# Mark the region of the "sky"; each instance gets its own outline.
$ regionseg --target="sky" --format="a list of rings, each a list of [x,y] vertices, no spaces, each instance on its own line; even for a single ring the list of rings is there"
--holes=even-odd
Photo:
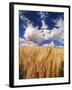
[[[27,46],[34,46],[43,47],[47,46],[58,47],[64,47],[64,13],[62,12],[53,12],[37,11],[30,11],[20,10],[19,13],[19,39],[20,45]]]

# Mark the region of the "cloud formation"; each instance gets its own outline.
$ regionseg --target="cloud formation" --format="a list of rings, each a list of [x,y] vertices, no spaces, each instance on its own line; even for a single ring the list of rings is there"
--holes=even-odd
[[[22,40],[20,40],[20,43],[23,42],[25,43],[25,45],[28,45],[29,44],[30,45],[31,44],[35,45],[41,43],[42,41],[44,41],[44,40],[55,40],[55,39],[59,39],[59,40],[61,43],[64,43],[64,27],[63,27],[63,20],[60,19],[56,22],[56,25],[58,28],[54,28],[52,30],[44,29],[44,30],[38,30],[38,28],[37,27],[35,27],[31,24],[29,23],[26,29],[26,28],[24,36],[25,38],[28,42],[23,41],[23,39]],[[53,45],[54,46],[54,42],[51,43],[51,44],[49,44],[48,46]],[[44,25],[42,27],[44,28],[44,27],[46,28],[45,22]],[[28,42],[29,42],[29,43]],[[46,45],[45,45],[46,46]]]
[[[41,19],[46,19],[47,16],[48,18],[48,12],[42,12],[42,11],[37,14],[39,14]]]
[[[55,47],[55,45],[54,41],[52,41],[48,44],[44,44],[43,47],[47,47],[45,46],[50,47]]]
[[[19,38],[20,47],[21,46],[38,46],[37,43],[32,43],[34,42],[26,40],[23,38]]]
[[[23,38],[19,38],[19,43],[21,44],[25,42],[25,39]]]
[[[46,39],[52,39],[53,40],[59,38],[59,39],[63,39],[64,37],[64,21],[61,19],[60,19],[56,21],[56,25],[54,25],[59,28],[55,28],[55,27],[51,30],[49,30],[50,32],[48,33],[45,31],[44,30],[45,38]],[[47,31],[48,31],[48,30],[47,30]]]
[[[39,31],[38,26],[36,27],[34,27],[32,21],[31,21],[21,13],[20,17],[22,21],[23,20],[25,23],[26,21],[26,27],[24,23],[23,25],[24,29],[25,27],[24,38],[26,39],[20,38],[20,44],[26,46],[38,46],[38,44],[39,44],[45,40],[54,40],[58,39],[60,41],[58,42],[64,43],[64,20],[61,18],[54,20],[55,25],[53,29],[51,30],[49,30],[48,25],[47,26],[45,22],[46,14],[48,15],[48,13],[41,12],[39,13],[40,15],[42,25],[40,30]],[[44,44],[43,46],[49,46],[54,47],[55,45],[53,41],[52,42],[48,44]]]
[[[38,28],[33,27],[30,23],[26,29],[24,36],[26,40],[31,41],[35,43],[40,43],[44,40],[45,40],[42,33],[39,33],[41,32],[36,29]]]
[[[26,27],[30,24],[34,24],[30,21],[32,20],[29,20],[26,16],[20,15],[20,19],[22,20],[24,24],[23,25],[24,28],[28,28]]]

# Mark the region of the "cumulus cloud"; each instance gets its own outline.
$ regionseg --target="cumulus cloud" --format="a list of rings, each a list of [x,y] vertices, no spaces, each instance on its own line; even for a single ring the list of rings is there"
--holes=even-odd
[[[44,40],[45,40],[42,34],[42,32],[41,34],[39,30],[36,29],[38,28],[33,27],[30,23],[26,29],[24,36],[26,40],[31,41],[36,43],[40,43]]]
[[[49,46],[54,47],[55,47],[55,45],[53,41],[51,41],[51,44],[50,42]]]
[[[55,21],[56,23],[56,25],[54,26],[56,26],[60,29],[64,29],[64,21],[61,17],[60,19]]]
[[[20,47],[21,46],[38,46],[37,43],[32,43],[34,42],[26,40],[23,38],[19,38]]]
[[[61,19],[60,19],[56,21],[56,25],[55,26],[59,27],[57,28],[54,27],[52,30],[49,30],[50,32],[46,33],[46,30],[44,34],[45,34],[45,39],[52,39],[53,40],[59,38],[59,39],[63,39],[64,37],[64,21]],[[47,31],[48,31],[48,30],[47,30]]]
[[[63,46],[61,45],[57,46],[55,47],[57,48],[63,48]]]
[[[38,45],[30,41],[27,41],[19,45],[22,46],[30,46],[37,47]]]
[[[41,47],[48,47],[49,44],[45,44]]]
[[[47,47],[45,46],[50,47],[55,47],[55,45],[54,41],[52,41],[48,44],[44,44],[43,47]]]
[[[21,44],[25,42],[25,39],[23,38],[19,38],[19,43]]]
[[[48,26],[46,25],[44,20],[41,20],[42,24],[41,30],[42,29],[43,30],[48,28]]]

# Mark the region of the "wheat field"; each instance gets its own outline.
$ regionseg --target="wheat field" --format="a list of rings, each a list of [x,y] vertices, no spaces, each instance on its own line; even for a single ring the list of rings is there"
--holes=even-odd
[[[63,77],[64,75],[64,50],[63,48],[59,48],[45,47],[30,47],[20,46],[19,51],[19,79],[27,79],[42,78],[48,78],[59,77]]]

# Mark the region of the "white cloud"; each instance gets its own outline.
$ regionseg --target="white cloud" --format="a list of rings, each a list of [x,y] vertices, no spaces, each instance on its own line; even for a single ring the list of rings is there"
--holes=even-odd
[[[33,24],[32,23],[29,19],[22,15],[20,15],[21,20],[22,20],[28,25],[29,23]],[[25,26],[24,24],[23,26]]]
[[[23,38],[19,38],[20,47],[21,46],[39,46],[37,44],[30,41],[26,40]]]
[[[38,45],[32,42],[28,41],[25,42],[19,45],[22,46],[30,46],[37,47]]]
[[[61,17],[59,20],[56,20],[56,26],[60,28],[58,29],[64,29],[64,21]]]
[[[46,12],[42,12],[42,11],[37,14],[39,14],[41,19],[44,19],[49,16],[47,15],[50,13]]]
[[[44,20],[41,20],[42,24],[41,30],[42,29],[43,30],[48,28],[48,26],[46,25]]]
[[[39,13],[42,25],[41,29],[47,29],[48,27],[45,22],[44,20],[45,20],[47,16],[48,18],[48,12],[41,12]]]
[[[31,41],[37,43],[41,43],[44,39],[43,34],[42,36],[42,32],[41,34],[39,30],[38,31],[36,26],[36,28],[34,27],[33,27],[30,23],[26,29],[24,36],[26,40]]]
[[[64,39],[60,39],[59,42],[63,44],[64,43]]]
[[[19,43],[21,44],[25,42],[25,39],[23,38],[19,38]]]
[[[56,46],[56,48],[63,48],[63,46],[59,45],[60,46]]]
[[[55,47],[55,45],[53,41],[51,41],[51,44],[50,42],[48,46],[51,47]]]
[[[56,21],[56,25],[55,26],[59,27],[57,28],[53,28],[52,30],[48,30],[51,32],[47,33],[45,30],[46,33],[44,33],[45,35],[45,39],[52,39],[53,40],[59,38],[59,39],[63,39],[64,37],[64,21],[61,19],[60,19]]]
[[[45,44],[41,47],[48,47],[49,44]]]
[[[45,46],[50,47],[55,47],[55,45],[54,41],[50,41],[52,42],[48,44],[44,44],[43,47],[47,47]]]
[[[33,24],[29,19],[22,15],[20,15],[20,18],[24,21],[25,21],[27,26],[23,25],[24,29],[25,27],[25,32],[24,36],[26,40],[31,41],[37,43],[41,43],[44,39],[43,35],[38,29],[38,27],[34,27]]]

